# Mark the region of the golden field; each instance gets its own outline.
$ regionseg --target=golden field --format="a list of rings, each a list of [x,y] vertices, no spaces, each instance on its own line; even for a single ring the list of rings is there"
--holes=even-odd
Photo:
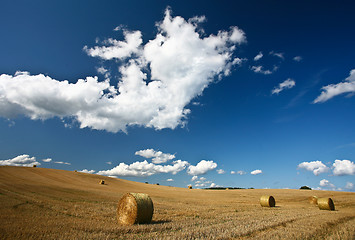
[[[11,167],[0,167],[0,239],[355,239],[355,193],[345,192],[305,190],[269,189],[220,190],[211,190],[187,189],[147,184],[83,173],[41,168]],[[117,201],[127,192],[141,192],[149,194],[154,204],[154,212],[152,224],[128,226],[121,226],[117,224],[116,215]],[[324,211],[309,203],[308,198],[314,195],[321,197],[331,197],[335,204],[336,211]],[[276,208],[262,208],[259,203],[260,195],[273,195],[276,200]],[[104,180],[106,185],[100,185],[99,180]]]

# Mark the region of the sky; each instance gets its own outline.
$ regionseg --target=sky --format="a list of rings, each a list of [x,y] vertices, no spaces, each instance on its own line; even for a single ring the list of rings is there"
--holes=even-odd
[[[355,191],[355,27],[355,4],[351,1],[226,1],[136,1],[37,1],[2,0],[0,19],[0,165],[31,166],[79,171],[143,182],[180,187],[191,185],[195,188],[222,187],[297,189],[305,185],[314,189],[346,191]]]

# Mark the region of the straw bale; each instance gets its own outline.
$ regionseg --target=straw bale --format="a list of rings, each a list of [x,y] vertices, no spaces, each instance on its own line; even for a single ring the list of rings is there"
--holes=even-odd
[[[34,168],[38,166],[34,165],[33,165]]]
[[[140,193],[127,193],[122,197],[118,203],[117,210],[117,219],[119,224],[125,225],[142,224],[151,222],[154,210],[153,202],[152,201],[148,194]]]
[[[318,197],[316,196],[313,196],[309,197],[309,203],[312,204],[317,205],[317,203]]]
[[[188,189],[192,189],[192,186],[190,185],[189,184]]]
[[[272,196],[263,195],[262,197],[261,195],[260,202],[261,206],[264,207],[275,207],[276,202],[275,201],[274,197]]]
[[[333,200],[330,198],[318,198],[318,199],[317,203],[320,210],[335,210],[335,206]]]
[[[100,180],[99,184],[100,184],[104,185],[105,183],[105,181],[104,180]]]

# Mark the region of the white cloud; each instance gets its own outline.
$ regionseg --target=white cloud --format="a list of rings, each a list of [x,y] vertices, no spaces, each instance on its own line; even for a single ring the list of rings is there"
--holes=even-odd
[[[351,160],[335,160],[335,161],[333,164],[333,173],[335,176],[350,175],[355,175],[355,163],[350,161]]]
[[[313,161],[309,162],[303,162],[298,165],[298,168],[304,169],[308,171],[313,171],[313,174],[317,176],[322,173],[328,172],[329,168],[324,164],[320,161]]]
[[[258,169],[253,171],[249,174],[255,175],[263,173],[261,172],[263,171]]]
[[[171,179],[167,179],[166,181],[171,182],[175,181],[174,180],[170,178]]]
[[[33,120],[38,119],[44,120],[55,117],[74,119],[79,123],[81,128],[89,128],[112,132],[125,131],[130,126],[142,126],[158,129],[169,128],[173,129],[185,125],[190,111],[186,106],[195,98],[203,93],[204,89],[217,78],[220,79],[224,76],[229,74],[234,64],[238,64],[233,53],[237,45],[246,41],[244,32],[236,27],[232,27],[229,31],[219,31],[217,35],[202,35],[195,17],[187,21],[179,16],[173,17],[167,8],[163,21],[157,23],[157,35],[143,46],[142,35],[140,31],[133,31],[123,30],[124,40],[120,41],[110,38],[104,41],[97,46],[84,48],[88,55],[106,60],[112,60],[119,65],[118,69],[120,77],[117,86],[111,86],[108,80],[99,82],[97,77],[87,77],[74,83],[66,81],[59,81],[43,74],[33,75],[26,73],[18,73],[13,76],[5,74],[0,75],[0,117],[11,118],[17,115],[25,115]]]
[[[297,62],[298,62],[302,61],[302,57],[300,56],[296,56],[292,59]]]
[[[47,162],[48,163],[52,161],[52,159],[50,158],[45,159],[41,160],[44,162]]]
[[[191,180],[192,181],[194,181],[198,179],[198,176],[193,176]]]
[[[231,171],[230,174],[236,174],[236,172],[235,171]]]
[[[222,169],[217,169],[219,170],[216,170],[218,174],[224,174],[226,172]]]
[[[245,171],[239,170],[241,171],[237,171],[237,174],[241,175],[245,175],[247,173]]]
[[[329,180],[324,179],[322,180],[321,180],[319,185],[322,187],[331,188],[331,189],[335,189],[335,185],[328,181]]]
[[[350,182],[347,182],[345,188],[350,190],[354,189],[354,184]]]
[[[211,161],[202,160],[195,166],[192,165],[188,167],[187,172],[190,175],[202,175],[206,173],[211,170],[215,169],[217,167],[217,163],[216,163],[211,160]]]
[[[269,70],[265,70],[264,71],[263,66],[259,66],[261,65],[257,66],[252,66],[251,69],[253,71],[256,73],[260,73],[266,75],[272,74],[273,72]]]
[[[321,103],[327,101],[332,98],[338,95],[345,93],[355,93],[355,69],[354,69],[350,71],[350,75],[344,81],[337,84],[332,84],[322,87],[322,91],[320,95],[312,102],[315,103]]]
[[[136,152],[135,155],[138,155],[147,158],[152,158],[152,162],[156,164],[159,164],[164,163],[175,158],[175,155],[171,154],[167,154],[160,151],[156,151],[153,149],[144,149],[146,150],[141,150]]]
[[[278,94],[282,91],[286,89],[289,89],[294,87],[295,85],[295,81],[293,79],[289,78],[288,79],[281,83],[280,83],[278,87],[276,87],[272,90],[272,94]]]
[[[260,53],[258,54],[254,57],[254,61],[256,61],[260,60],[263,56],[262,52],[258,52]]]
[[[110,161],[106,162],[106,164],[111,165],[112,163],[113,162]]]
[[[195,184],[195,187],[206,187],[206,184],[202,183],[198,183],[200,184]]]
[[[205,181],[207,179],[204,177],[200,177],[201,182],[202,181]]]
[[[129,176],[144,177],[149,176],[160,173],[171,173],[175,175],[177,173],[185,169],[188,164],[188,162],[179,160],[173,161],[173,165],[156,165],[152,163],[148,163],[146,160],[142,162],[135,162],[129,165],[122,163],[112,169],[108,170],[99,171],[97,174],[101,175],[112,176]]]
[[[70,165],[72,164],[68,162],[59,161],[57,161],[53,163],[59,164]]]
[[[80,171],[78,172],[80,172],[92,174],[93,174],[97,171],[93,170],[84,169]]]
[[[41,165],[41,163],[37,162],[35,157],[30,157],[29,155],[25,154],[23,154],[11,159],[5,160],[0,160],[0,166],[18,166],[31,167],[34,165]]]
[[[283,60],[284,60],[284,53],[279,53],[272,51],[268,53],[270,54],[270,55],[278,57]]]

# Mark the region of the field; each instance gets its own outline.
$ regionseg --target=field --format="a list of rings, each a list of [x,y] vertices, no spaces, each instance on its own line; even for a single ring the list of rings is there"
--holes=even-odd
[[[273,189],[214,190],[185,189],[141,183],[89,174],[59,170],[39,168],[13,167],[0,167],[0,239],[355,239],[355,193],[329,191]],[[128,192],[144,192],[150,195],[154,203],[153,223],[144,225],[124,226],[117,225],[116,212],[117,203],[123,194]],[[314,195],[321,197],[331,197],[335,203],[336,211],[319,210],[316,206],[309,203],[307,198]],[[259,203],[260,195],[273,195],[276,200],[276,208],[262,208]],[[105,181],[105,185],[98,184],[101,179]]]

